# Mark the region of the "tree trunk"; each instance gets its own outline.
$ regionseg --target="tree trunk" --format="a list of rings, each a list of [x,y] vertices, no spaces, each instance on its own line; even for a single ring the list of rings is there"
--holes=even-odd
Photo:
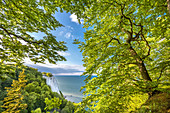
[[[148,81],[152,81],[150,77],[146,68],[146,66],[145,66],[143,61],[139,61],[142,63],[138,63],[138,66],[140,70],[140,72],[143,78],[144,79]]]
[[[149,75],[145,65],[144,64],[143,60],[138,56],[135,50],[131,47],[129,49],[131,53],[131,54],[136,60],[138,66],[143,79],[148,81],[152,81]]]
[[[170,0],[167,0],[167,9],[169,13],[170,16]]]

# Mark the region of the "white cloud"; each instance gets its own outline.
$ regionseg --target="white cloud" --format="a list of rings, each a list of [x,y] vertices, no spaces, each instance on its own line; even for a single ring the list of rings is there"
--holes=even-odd
[[[70,69],[76,69],[78,71],[84,71],[84,67],[80,65],[66,64],[52,64],[48,63],[44,64],[38,63],[36,65],[49,68],[57,68]]]
[[[67,39],[71,37],[71,33],[69,32],[65,34],[65,36]]]
[[[19,40],[22,44],[23,45],[28,45],[26,44],[28,43],[23,40]]]
[[[59,55],[64,56],[70,56],[71,54],[67,52],[64,52],[58,51]]]
[[[29,65],[30,63],[31,65],[34,64],[29,58],[25,58],[24,60],[25,64]]]
[[[59,35],[63,35],[64,31],[60,31],[62,32],[59,32]]]
[[[27,58],[26,57],[25,62],[24,64],[31,67],[36,68],[40,71],[43,72],[49,72],[53,74],[54,75],[81,75],[84,71],[85,69],[86,68],[81,65],[69,64],[60,64],[62,63],[54,64],[50,64],[50,63],[46,61],[45,64],[39,63],[35,64],[31,61],[29,60],[31,59]]]
[[[77,15],[75,15],[74,13],[70,15],[71,21],[76,23],[79,24],[77,17]],[[83,23],[85,21],[82,19],[80,19],[80,22]]]
[[[0,45],[0,48],[3,49],[3,47],[4,46]]]
[[[72,73],[63,73],[53,74],[54,76],[57,75],[69,75],[67,76],[72,75],[82,75],[84,73],[82,72],[74,72]]]
[[[70,26],[66,26],[68,29],[73,30],[74,30],[74,28]]]
[[[73,35],[71,36],[73,40],[76,39]]]
[[[70,26],[64,26],[66,27],[61,27],[59,31],[58,32],[60,33],[56,34],[60,36],[58,37],[62,37],[68,39],[73,39],[71,38],[75,36],[72,35],[72,33],[74,30],[74,28]]]

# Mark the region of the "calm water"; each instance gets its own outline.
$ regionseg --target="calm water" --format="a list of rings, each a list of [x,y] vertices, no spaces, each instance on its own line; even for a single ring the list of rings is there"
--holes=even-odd
[[[77,102],[76,103],[81,101],[83,96],[82,94],[82,90],[80,93],[80,90],[81,86],[85,85],[85,81],[84,83],[85,77],[83,76],[55,76],[57,80],[59,89],[60,89],[63,94],[64,95],[65,95],[67,99],[73,102]]]

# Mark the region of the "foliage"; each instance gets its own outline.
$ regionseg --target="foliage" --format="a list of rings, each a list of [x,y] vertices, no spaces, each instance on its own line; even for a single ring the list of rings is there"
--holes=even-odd
[[[79,19],[84,18],[84,28],[86,28],[86,31],[84,35],[85,42],[79,42],[78,40],[75,42],[80,44],[79,48],[83,51],[83,57],[84,65],[86,69],[83,75],[87,76],[85,88],[84,94],[86,95],[77,111],[79,112],[84,109],[98,113],[99,112],[123,112],[128,111],[129,103],[133,101],[132,96],[140,94],[148,94],[149,97],[151,97],[157,93],[163,92],[167,92],[166,87],[170,86],[169,79],[170,81],[170,70],[169,49],[170,44],[169,40],[170,28],[170,23],[169,25],[170,17],[167,9],[168,5],[167,0],[141,0],[143,1],[135,0],[79,0],[81,1],[74,0],[70,1],[66,0],[63,3],[62,0],[58,0],[62,10],[70,11],[71,13],[75,13]],[[90,77],[95,74],[98,76],[94,78]],[[132,106],[135,108],[136,106]]]
[[[170,100],[170,94],[164,93],[159,94],[155,95],[148,99],[146,103],[136,111],[132,112],[133,113],[142,113],[146,112],[144,113],[150,113],[148,112],[153,113],[169,113],[170,111],[170,106],[169,108],[170,104],[169,106]]]
[[[43,76],[42,73],[37,71],[38,70],[33,68],[27,67],[23,67],[25,68],[25,72],[27,75],[27,79],[28,81],[26,87],[25,85],[24,102],[28,104],[28,106],[27,111],[30,112],[33,110],[37,109],[35,108],[39,108],[43,111],[41,112],[45,112],[44,108],[46,107],[45,100],[45,98],[51,99],[56,97],[60,99],[60,100],[64,100],[65,99],[61,97],[58,93],[54,92],[51,91],[50,87],[46,84],[46,80],[41,76]],[[63,103],[60,105],[64,106]]]
[[[68,101],[66,105],[61,111],[61,113],[74,113],[74,109],[75,107],[73,103],[69,101]]]
[[[2,113],[5,109],[4,110],[1,106],[3,105],[3,101],[0,101],[0,113]]]
[[[10,87],[12,83],[12,80],[9,78],[8,78],[4,81],[0,80],[0,112],[5,111],[3,110],[6,110],[1,107],[3,104],[3,102],[2,99],[3,101],[5,96],[6,98],[7,92],[5,88],[6,87]]]
[[[25,86],[27,81],[25,79],[26,75],[24,75],[24,71],[21,73],[20,74],[18,80],[19,81],[13,80],[13,82],[11,86],[13,87],[8,87],[4,88],[7,89],[7,97],[5,97],[3,101],[4,101],[4,103],[2,107],[6,109],[6,110],[1,113],[5,113],[7,112],[14,113],[20,113],[21,109],[25,109],[27,106],[27,104],[23,103],[23,98],[22,91]]]
[[[64,10],[71,13],[75,13],[79,19],[84,18],[84,27],[86,31],[84,35],[85,42],[75,42],[80,44],[80,48],[83,53],[84,61],[86,69],[83,75],[87,76],[85,88],[86,90],[84,93],[86,96],[81,103],[76,112],[81,112],[82,110],[86,110],[90,112],[126,112],[129,108],[129,103],[136,99],[131,97],[139,95],[148,94],[149,99],[157,93],[164,92],[169,93],[165,88],[169,88],[170,72],[169,48],[170,44],[169,39],[170,29],[170,17],[168,12],[169,8],[169,2],[166,0],[112,0],[114,1],[108,0],[62,0],[34,1],[36,0],[24,1],[7,0],[0,2],[0,11],[2,16],[0,18],[2,21],[0,24],[0,45],[2,46],[0,49],[1,64],[0,71],[1,73],[0,78],[5,77],[4,73],[13,71],[9,65],[3,64],[7,62],[21,63],[25,57],[29,57],[33,61],[43,63],[47,58],[50,63],[56,63],[56,61],[65,60],[64,57],[60,56],[56,51],[65,51],[66,49],[64,42],[57,42],[54,36],[48,31],[55,29],[56,27],[63,26],[52,16],[59,6],[61,11]],[[45,97],[52,98],[50,91],[45,91],[49,86],[43,86],[43,84],[40,76],[35,75],[37,77],[32,77],[33,75],[29,75],[29,80],[30,85],[27,86],[25,94],[28,95],[27,100],[31,99],[36,100],[37,104],[37,108],[41,106],[43,111],[44,103],[41,103]],[[41,39],[36,39],[29,34],[34,32],[42,32],[46,35]],[[98,76],[92,79],[91,79],[94,74]],[[134,104],[133,108],[139,107]]]
[[[52,77],[53,75],[50,73],[42,72],[42,74],[48,77]]]
[[[56,110],[57,108],[58,110],[61,104],[61,102],[63,101],[58,98],[55,97],[49,100],[48,98],[45,98],[46,107],[44,108],[46,111],[54,109]]]
[[[46,59],[51,63],[56,63],[56,61],[61,61],[66,60],[64,57],[58,54],[58,51],[66,51],[68,47],[64,46],[65,42],[61,41],[56,41],[55,36],[53,36],[50,32],[50,31],[62,26],[54,17],[53,14],[58,10],[56,6],[55,1],[51,0],[47,1],[41,0],[38,1],[34,0],[29,0],[25,1],[21,0],[3,0],[1,1],[0,2],[0,21],[1,19],[0,26],[0,66],[1,64],[0,71],[0,77],[1,79],[7,77],[4,75],[10,75],[14,71],[11,67],[6,64],[9,63],[16,64],[20,64],[23,62],[24,58],[28,57],[31,61],[40,63],[44,63],[45,59]],[[44,36],[35,38],[32,34],[41,33],[39,32],[43,33]]]
[[[53,0],[46,1],[42,0],[38,1],[34,0],[25,1],[21,0],[2,0],[0,3],[0,16],[1,14],[0,21],[1,19],[0,26],[0,80],[6,80],[5,82],[1,81],[0,82],[2,86],[0,90],[1,94],[1,100],[6,96],[6,90],[2,88],[8,85],[6,82],[10,80],[10,76],[13,80],[18,78],[18,72],[22,69],[19,69],[25,58],[28,58],[35,63],[44,63],[46,59],[50,63],[54,63],[54,64],[58,61],[63,61],[67,60],[57,52],[62,51],[66,51],[67,47],[65,46],[65,42],[61,41],[56,41],[56,37],[51,34],[51,30],[55,30],[58,27],[64,26],[54,18],[53,14],[58,10],[56,2]],[[60,95],[51,91],[50,87],[46,85],[45,81],[46,80],[42,78],[42,74],[36,70],[26,67],[21,67],[26,69],[27,78],[26,76],[27,82],[24,92],[23,90],[24,97],[23,102],[27,103],[28,107],[26,111],[21,112],[31,112],[31,110],[35,110],[37,108],[41,108],[43,112],[45,106],[44,99],[47,98],[51,99],[56,96],[63,100],[64,100]],[[37,33],[41,33],[45,36],[36,37],[32,36]],[[49,73],[46,73],[47,76],[53,76]],[[64,107],[63,103],[61,106]]]
[[[127,111],[124,112],[128,113],[134,111],[135,111],[140,108],[141,108],[141,106],[148,100],[148,96],[145,92],[145,94],[135,94],[131,96],[130,97],[130,101],[128,102],[129,104],[127,107]]]
[[[37,108],[36,110],[30,112],[33,113],[41,113],[41,108]]]
[[[55,92],[52,92],[50,88],[46,83],[46,80],[41,76],[43,76],[42,73],[37,71],[38,70],[30,67],[24,66],[25,67],[17,68],[16,67],[15,75],[18,76],[17,74],[19,74],[22,70],[22,69],[26,70],[23,72],[27,75],[26,78],[27,82],[25,87],[23,91],[24,98],[23,99],[23,103],[27,104],[27,108],[22,110],[21,112],[24,113],[38,112],[40,111],[35,109],[40,108],[42,112],[45,112],[44,108],[46,107],[45,100],[45,98],[48,98],[49,100],[55,97],[60,99],[62,102],[59,109],[61,110],[66,107],[67,103],[67,100],[66,100],[59,94]],[[12,82],[11,81],[18,78],[14,78],[12,79],[8,77],[5,81],[1,81],[0,79],[0,101],[4,99],[7,95],[6,95],[7,93],[5,87],[10,87]],[[3,112],[3,110],[0,106],[0,110],[2,110]]]

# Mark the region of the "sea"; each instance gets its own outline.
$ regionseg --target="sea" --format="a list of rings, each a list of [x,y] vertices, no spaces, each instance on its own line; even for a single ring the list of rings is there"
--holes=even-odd
[[[68,75],[66,76],[62,75],[64,76],[55,76],[55,77],[57,81],[59,90],[62,92],[66,99],[72,102],[78,103],[82,101],[83,96],[82,92],[85,90],[80,91],[80,88],[85,85],[85,82],[84,81],[86,77],[84,76],[79,76],[75,75],[75,76],[72,75],[68,76]]]

